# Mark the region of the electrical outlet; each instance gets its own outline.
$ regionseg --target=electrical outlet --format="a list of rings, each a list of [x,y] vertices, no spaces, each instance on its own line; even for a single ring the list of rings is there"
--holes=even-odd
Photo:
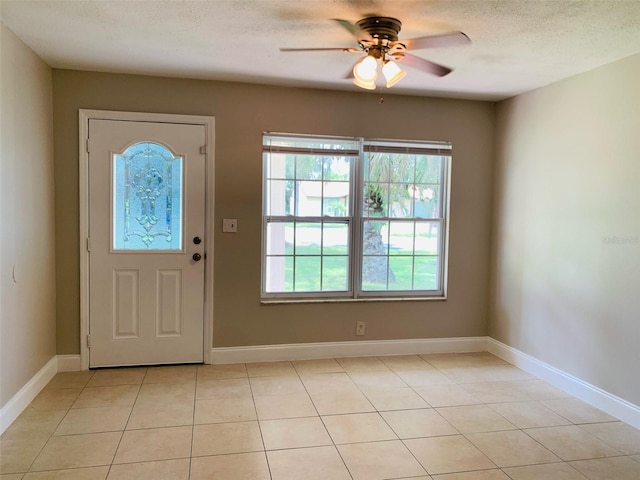
[[[364,321],[360,321],[356,323],[356,333],[354,333],[358,336],[364,336],[365,334],[365,323]]]

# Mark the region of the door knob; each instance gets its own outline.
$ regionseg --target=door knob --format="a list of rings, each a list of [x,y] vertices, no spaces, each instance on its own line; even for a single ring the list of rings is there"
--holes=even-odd
[[[194,253],[192,257],[194,261],[198,262],[199,261],[200,261],[202,257],[201,254],[197,253]]]
[[[193,243],[197,245],[201,243],[201,238],[199,236],[195,236],[193,239]]]

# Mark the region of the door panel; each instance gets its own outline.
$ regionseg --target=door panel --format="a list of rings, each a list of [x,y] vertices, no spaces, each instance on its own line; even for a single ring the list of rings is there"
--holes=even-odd
[[[203,362],[204,263],[204,242],[197,245],[191,240],[197,236],[203,238],[205,231],[205,158],[200,149],[206,142],[205,126],[195,125],[90,119],[89,124],[89,232],[90,236],[89,285],[89,322],[91,345],[89,356],[91,367],[103,366]],[[198,262],[194,258],[195,253],[202,255]]]

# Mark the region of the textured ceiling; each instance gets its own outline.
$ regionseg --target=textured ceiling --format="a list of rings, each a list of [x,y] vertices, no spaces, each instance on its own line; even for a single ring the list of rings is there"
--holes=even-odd
[[[450,75],[440,78],[407,68],[408,75],[391,90],[398,93],[498,100],[530,90],[640,52],[640,0],[317,0],[101,1],[10,1],[0,0],[1,21],[54,68],[240,81],[278,85],[295,85],[344,90],[359,90],[345,76],[360,55],[340,52],[282,53],[278,47],[350,47],[356,44],[348,32],[328,19],[341,18],[354,22],[369,14],[397,17],[403,23],[400,39],[461,30],[471,38],[472,44],[468,46],[412,51],[417,55],[455,69]]]

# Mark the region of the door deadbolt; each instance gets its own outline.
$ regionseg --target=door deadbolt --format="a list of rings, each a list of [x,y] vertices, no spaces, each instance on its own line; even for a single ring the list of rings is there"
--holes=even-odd
[[[201,243],[201,238],[199,236],[195,236],[193,239],[193,243],[197,245]]]

